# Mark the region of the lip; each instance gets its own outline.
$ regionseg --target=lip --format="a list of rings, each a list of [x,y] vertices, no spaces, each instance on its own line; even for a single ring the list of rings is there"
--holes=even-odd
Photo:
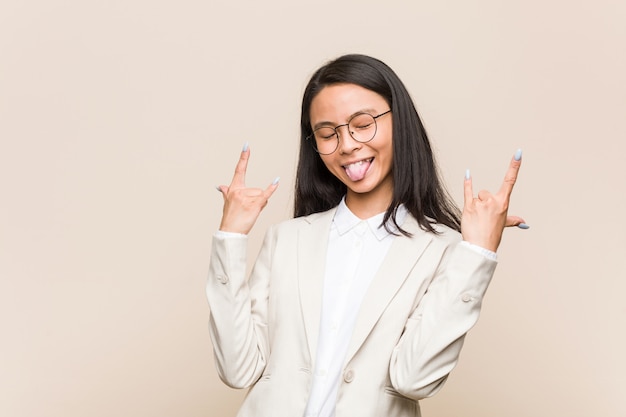
[[[363,162],[367,162],[371,163],[374,159],[374,157],[368,157],[370,158],[365,158],[349,162],[341,166],[344,168],[348,167],[350,165],[357,163]]]

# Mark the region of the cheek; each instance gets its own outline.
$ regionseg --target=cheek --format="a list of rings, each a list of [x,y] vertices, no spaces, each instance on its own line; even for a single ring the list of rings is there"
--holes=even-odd
[[[336,175],[334,171],[333,172],[333,167],[336,167],[336,164],[333,164],[333,158],[329,158],[328,156],[320,156],[320,158],[323,164],[329,172],[330,172],[334,175]]]
[[[393,165],[393,151],[394,153],[393,144],[391,137],[386,144],[384,146],[379,152],[384,158],[387,164],[391,166]]]

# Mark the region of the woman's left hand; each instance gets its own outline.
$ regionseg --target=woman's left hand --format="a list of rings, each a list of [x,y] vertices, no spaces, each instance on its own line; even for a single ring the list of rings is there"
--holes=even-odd
[[[461,222],[461,232],[464,240],[470,243],[492,251],[496,252],[501,240],[504,227],[517,226],[524,228],[529,228],[521,217],[507,215],[509,206],[510,197],[520,169],[522,152],[518,149],[511,161],[500,190],[494,194],[482,189],[475,198],[472,187],[472,180],[468,169],[464,184],[464,204]]]

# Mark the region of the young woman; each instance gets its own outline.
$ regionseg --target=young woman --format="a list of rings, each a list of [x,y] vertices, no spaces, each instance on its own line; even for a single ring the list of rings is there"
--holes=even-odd
[[[251,150],[244,146],[231,184],[218,186],[225,199],[221,225],[213,240],[207,295],[211,311],[210,329],[218,372],[224,382],[234,388],[251,387],[238,416],[265,417],[420,416],[418,400],[437,393],[456,364],[466,332],[477,322],[482,300],[496,265],[496,252],[505,226],[526,226],[520,217],[507,217],[508,204],[521,162],[521,150],[512,159],[501,188],[495,195],[483,190],[474,198],[469,171],[465,177],[465,198],[462,217],[442,185],[428,138],[408,93],[396,74],[381,61],[362,55],[345,55],[318,69],[305,89],[302,106],[300,155],[296,181],[295,218],[270,228],[250,277],[246,279],[246,236],[278,185],[278,180],[265,189],[246,188],[244,178]]]

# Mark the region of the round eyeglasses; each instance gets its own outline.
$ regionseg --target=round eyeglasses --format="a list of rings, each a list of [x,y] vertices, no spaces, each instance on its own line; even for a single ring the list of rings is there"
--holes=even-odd
[[[339,143],[339,133],[338,129],[344,126],[348,126],[348,131],[351,137],[357,142],[364,143],[371,141],[375,137],[377,130],[376,119],[391,112],[391,109],[375,116],[368,113],[358,113],[351,117],[346,124],[339,125],[334,127],[324,126],[318,128],[314,130],[312,135],[305,138],[310,141],[317,152],[322,155],[327,155],[331,154],[337,150]]]

